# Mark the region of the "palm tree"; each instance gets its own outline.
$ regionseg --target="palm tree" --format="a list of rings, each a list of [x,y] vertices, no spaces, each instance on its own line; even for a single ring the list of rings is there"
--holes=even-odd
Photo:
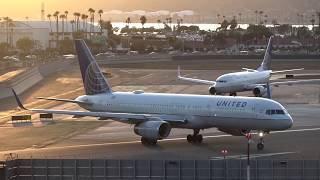
[[[50,28],[50,32],[52,32],[52,28],[51,17],[53,15],[49,14],[48,13],[47,17],[49,20]]]
[[[73,20],[70,21],[72,28],[72,35],[74,32],[74,27],[75,21]]]
[[[320,31],[320,11],[317,12],[319,26],[318,27]]]
[[[313,17],[310,21],[312,25],[312,30],[314,30],[315,20]]]
[[[91,34],[94,30],[94,16],[95,10],[93,8],[89,8],[88,11],[90,15],[90,22],[91,24],[89,30],[90,28],[90,40],[91,38]]]
[[[6,43],[9,44],[9,22],[12,20],[8,17],[4,17],[3,20],[6,21]]]
[[[242,16],[242,13],[238,13],[239,19],[239,23],[240,23],[242,19],[241,20]]]
[[[264,12],[263,11],[259,11],[259,16],[260,14],[259,18],[260,24],[263,24],[262,17]]]
[[[158,29],[160,29],[161,20],[159,18],[157,21],[158,25]]]
[[[301,14],[297,13],[297,24],[300,25],[300,15]]]
[[[217,13],[218,23],[222,23],[220,21],[220,16],[222,15],[218,14]]]
[[[76,32],[78,32],[80,28],[80,27],[79,21],[81,14],[77,12],[75,12],[73,13],[74,17],[74,20],[76,24],[76,29],[75,27]]]
[[[88,16],[86,14],[82,14],[81,17],[82,23],[82,27],[84,34],[85,40],[87,37],[87,20]]]
[[[61,12],[57,11],[52,15],[56,18],[56,47],[58,48],[59,34],[59,26],[58,21],[59,23],[59,13]]]
[[[128,27],[128,30],[130,28],[131,20],[131,19],[132,18],[128,17],[127,16],[126,23]]]
[[[144,25],[147,21],[146,15],[145,17],[144,15],[140,17],[140,21],[142,25],[142,29],[144,29]]]
[[[15,26],[12,19],[9,19],[9,23],[10,33],[10,47],[13,47],[13,35],[14,35],[13,31],[13,27]]]
[[[82,14],[81,16],[82,24],[82,28],[85,33],[85,29],[86,25],[85,26],[86,22],[86,14]]]
[[[60,17],[62,25],[62,38],[64,41],[64,19],[66,18],[65,14],[62,14],[58,17]]]
[[[265,25],[267,25],[268,19],[268,15],[266,13],[264,16],[265,19],[264,20]]]
[[[257,10],[254,11],[255,15],[255,19],[257,25],[258,23],[258,15],[259,11]]]
[[[66,29],[68,33],[68,16],[69,12],[67,10],[63,13],[65,13],[66,25]]]
[[[100,30],[102,34],[102,14],[104,13],[102,9],[98,10],[99,18],[99,20]]]

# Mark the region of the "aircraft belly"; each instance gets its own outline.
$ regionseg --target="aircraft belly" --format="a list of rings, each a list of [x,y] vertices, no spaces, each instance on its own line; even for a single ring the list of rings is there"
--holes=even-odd
[[[284,121],[283,125],[277,121],[266,119],[244,118],[224,117],[218,118],[220,117],[215,117],[215,121],[214,119],[215,125],[216,127],[220,127],[237,129],[241,129],[260,130],[282,130],[287,129],[288,124]]]

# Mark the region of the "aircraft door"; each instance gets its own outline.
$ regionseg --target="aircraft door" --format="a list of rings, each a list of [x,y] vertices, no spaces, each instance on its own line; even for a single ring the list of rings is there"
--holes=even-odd
[[[257,102],[254,106],[253,110],[255,114],[256,119],[262,118],[261,117],[264,113],[265,109],[264,111],[263,105],[262,107],[261,104],[257,104]]]

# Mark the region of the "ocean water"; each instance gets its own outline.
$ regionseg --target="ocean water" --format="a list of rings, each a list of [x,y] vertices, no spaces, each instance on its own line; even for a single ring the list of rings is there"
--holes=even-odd
[[[193,26],[191,25],[199,26],[200,30],[204,30],[206,31],[210,30],[214,31],[215,30],[219,27],[220,27],[220,24],[194,24],[184,23],[180,25],[187,26]],[[162,28],[164,28],[164,24],[162,23],[147,23],[143,26],[146,28],[148,28],[153,27],[157,29]],[[126,23],[120,22],[112,22],[112,24],[114,28],[116,27],[120,29],[124,28],[126,25]],[[130,28],[134,27],[138,28],[142,28],[142,24],[140,23],[130,23]],[[241,24],[237,25],[239,26],[243,29],[245,29],[250,25],[248,24]],[[310,30],[312,29],[312,25],[304,25],[307,26]],[[171,26],[177,26],[177,24],[176,23],[172,23]],[[295,27],[300,27],[303,25],[292,25]],[[270,24],[266,27],[274,26]],[[171,25],[169,24],[168,24],[169,26]]]

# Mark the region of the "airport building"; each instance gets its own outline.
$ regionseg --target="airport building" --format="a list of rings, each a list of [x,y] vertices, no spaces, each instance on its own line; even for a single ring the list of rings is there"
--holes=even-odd
[[[0,43],[4,42],[9,44],[10,46],[15,47],[18,40],[22,38],[28,38],[33,40],[37,42],[38,48],[45,49],[51,47],[55,47],[57,39],[57,34],[60,41],[61,40],[67,38],[72,39],[72,33],[76,31],[75,23],[65,22],[61,22],[57,23],[52,21],[51,22],[47,21],[15,21],[8,23],[4,21],[0,23]],[[99,27],[88,23],[79,22],[78,26],[79,30],[87,32],[88,37],[90,33],[89,31],[91,25],[92,27],[92,34],[96,34],[101,32]],[[58,28],[58,34],[56,33]]]

